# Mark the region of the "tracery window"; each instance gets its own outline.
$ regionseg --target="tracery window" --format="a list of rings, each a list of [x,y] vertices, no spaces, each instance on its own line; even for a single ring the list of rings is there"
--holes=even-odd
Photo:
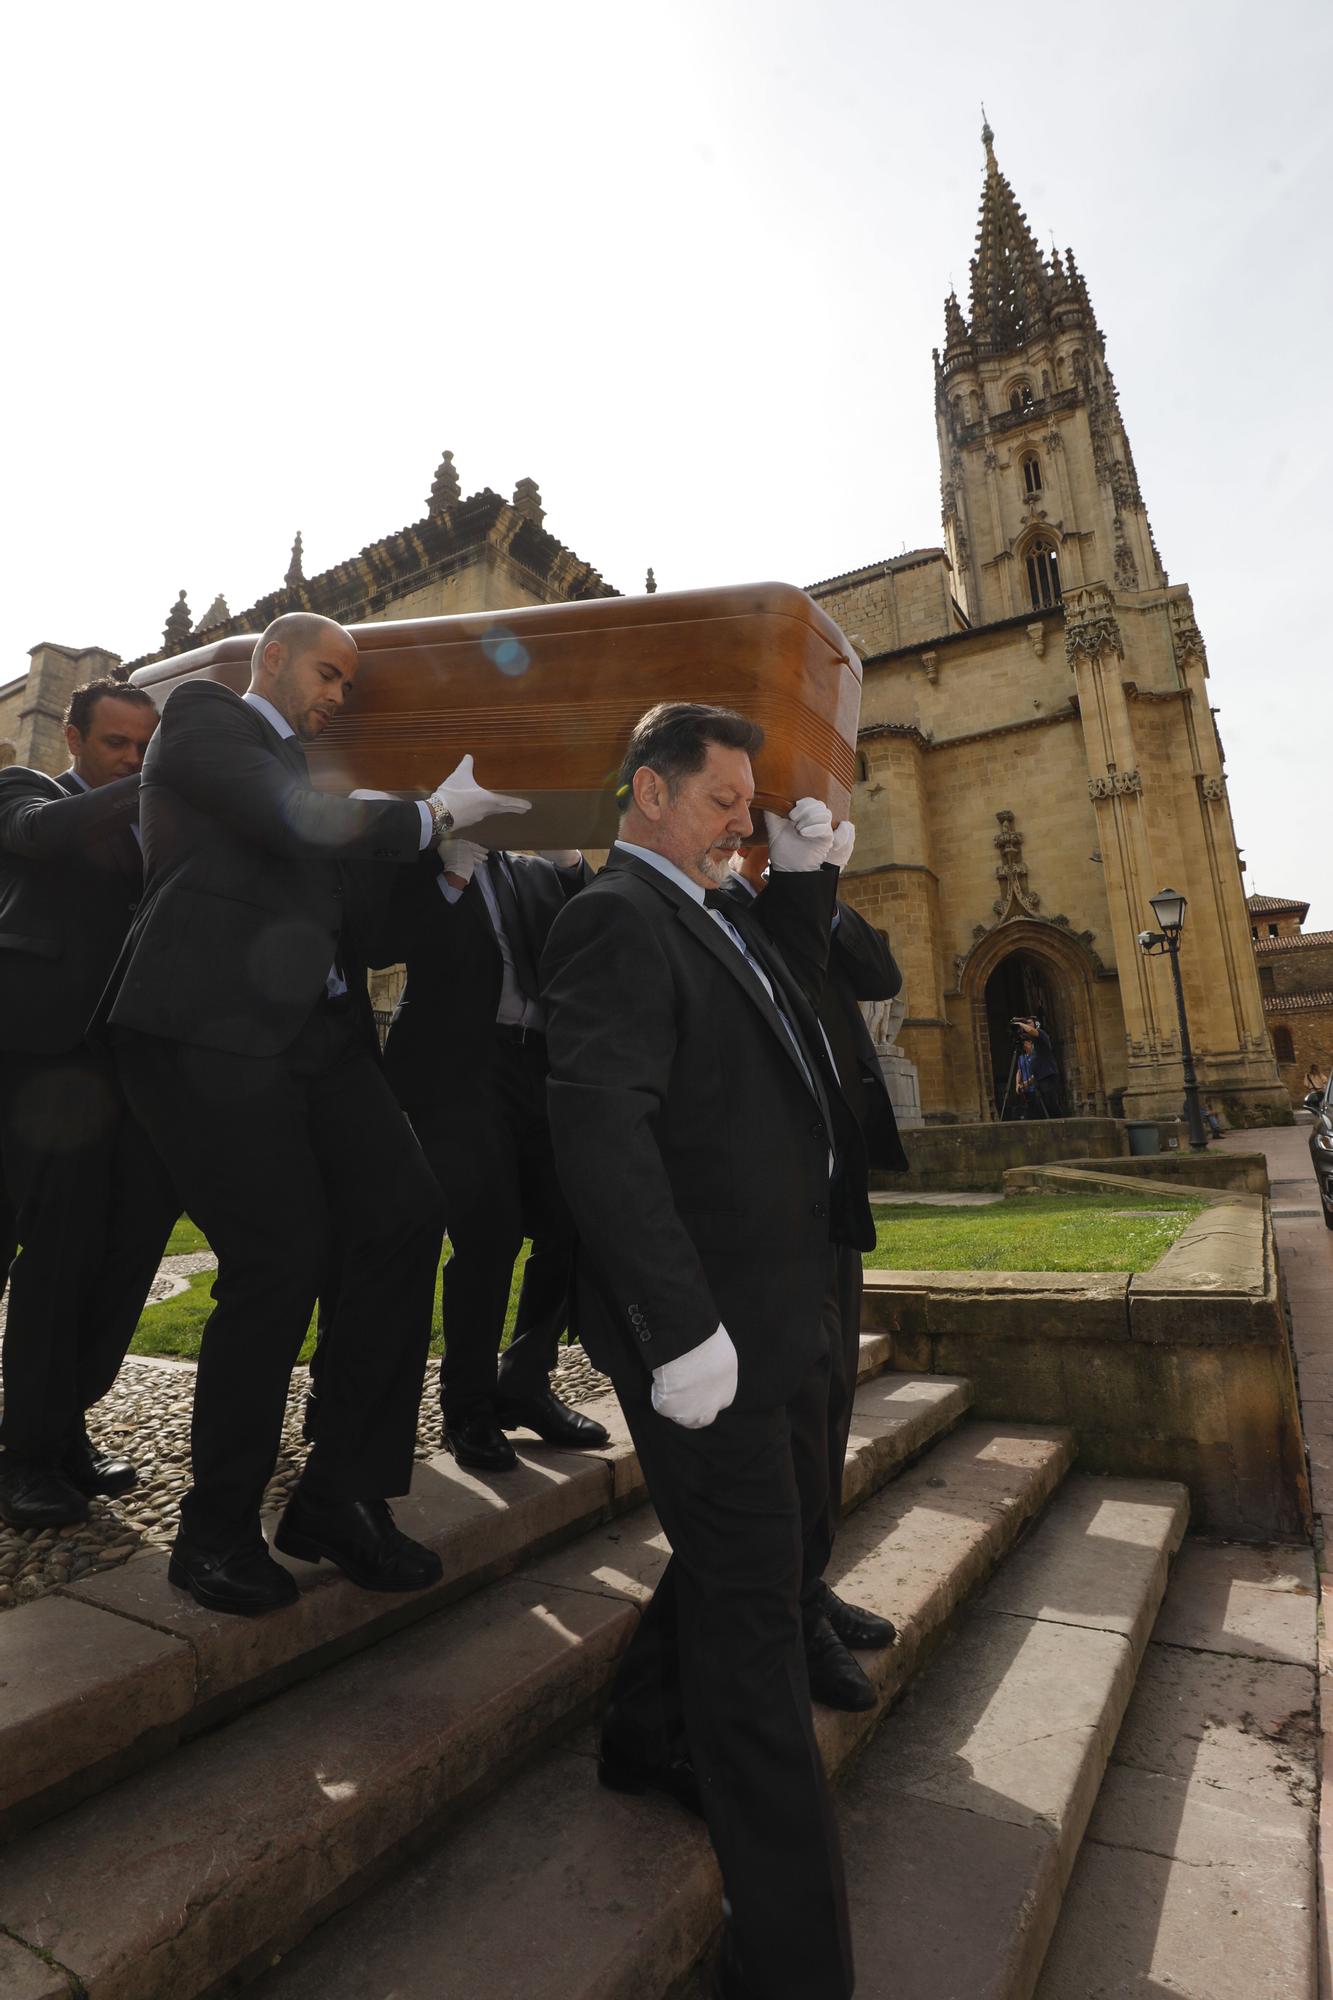
[[[1051,608],[1061,601],[1058,552],[1050,541],[1040,539],[1031,543],[1026,552],[1026,566],[1032,607],[1036,609]]]
[[[1028,454],[1021,460],[1025,494],[1032,496],[1040,494],[1044,488],[1040,464],[1035,454]]]
[[[1024,379],[1010,388],[1008,401],[1010,412],[1020,412],[1033,406],[1034,399],[1031,385]]]

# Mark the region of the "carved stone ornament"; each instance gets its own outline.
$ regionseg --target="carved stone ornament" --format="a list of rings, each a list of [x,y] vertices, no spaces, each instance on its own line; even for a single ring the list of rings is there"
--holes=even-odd
[[[1220,803],[1224,801],[1226,796],[1225,780],[1221,775],[1215,776],[1204,776],[1201,780],[1201,790],[1203,798],[1209,802]]]
[[[1066,658],[1071,668],[1076,667],[1081,659],[1092,665],[1107,651],[1124,658],[1124,648],[1120,629],[1114,614],[1114,600],[1103,586],[1090,586],[1065,593]]]
[[[1193,659],[1207,672],[1206,651],[1202,637],[1194,616],[1192,601],[1186,596],[1171,601],[1169,607],[1173,652],[1177,666],[1182,672]]]
[[[1125,772],[1113,771],[1103,776],[1095,776],[1088,779],[1089,797],[1094,800],[1120,796],[1139,796],[1142,792],[1141,776],[1137,768]]]
[[[921,656],[921,663],[927,679],[932,686],[938,683],[938,655],[934,652],[924,652]]]
[[[1021,914],[1036,915],[1040,912],[1040,897],[1028,888],[1028,870],[1022,856],[1023,836],[1016,830],[1014,813],[1005,809],[995,814],[1000,830],[992,839],[999,855],[995,872],[1001,893],[992,906],[999,922]]]
[[[1043,657],[1046,649],[1046,632],[1044,624],[1040,622],[1035,622],[1027,626],[1026,631],[1034,655],[1039,659]]]

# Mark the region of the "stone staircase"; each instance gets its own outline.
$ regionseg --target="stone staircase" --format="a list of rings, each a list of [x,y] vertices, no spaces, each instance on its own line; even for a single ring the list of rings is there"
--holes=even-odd
[[[615,1797],[595,1785],[593,1716],[666,1554],[623,1423],[609,1404],[612,1448],[594,1458],[525,1449],[520,1472],[489,1481],[432,1460],[399,1519],[442,1554],[444,1582],[424,1598],[374,1599],[325,1566],[299,1566],[300,1603],[258,1622],[215,1618],[169,1588],[160,1552],[3,1615],[0,1641],[0,2000],[198,2000],[246,1985],[257,2000],[658,2000],[706,1991],[706,1959],[719,1924],[719,1882],[703,1828],[664,1800]],[[820,1742],[836,1774],[864,2000],[1029,2000],[1187,1517],[1184,1489],[1161,1482],[1069,1478],[1074,1440],[1061,1429],[972,1420],[965,1380],[883,1373],[886,1342],[867,1336],[844,1490],[849,1512],[834,1557],[838,1588],[894,1618],[902,1637],[889,1653],[862,1656],[881,1699],[868,1717],[816,1710]]]

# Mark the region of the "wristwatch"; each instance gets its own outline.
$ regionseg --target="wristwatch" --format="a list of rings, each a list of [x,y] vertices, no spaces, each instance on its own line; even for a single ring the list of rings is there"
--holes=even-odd
[[[451,812],[443,803],[433,796],[425,800],[432,819],[432,842],[436,841],[450,833],[454,826],[454,818]]]

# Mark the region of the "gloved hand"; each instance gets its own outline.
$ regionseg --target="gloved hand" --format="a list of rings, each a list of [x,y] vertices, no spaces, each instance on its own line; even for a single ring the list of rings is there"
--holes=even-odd
[[[654,1369],[651,1393],[652,1406],[658,1414],[688,1429],[707,1428],[735,1398],[738,1379],[738,1360],[736,1350],[724,1326],[719,1325],[715,1332],[699,1345],[673,1361]]]
[[[539,856],[559,868],[569,869],[578,864],[582,857],[580,848],[539,851]]]
[[[814,872],[827,858],[834,835],[831,810],[823,802],[807,797],[796,801],[789,816],[784,817],[765,811],[764,816],[768,834],[770,866],[774,872]]]
[[[445,874],[464,886],[470,881],[477,867],[484,864],[488,856],[488,850],[479,844],[465,839],[446,837],[436,842],[436,850],[440,857]]]
[[[847,866],[854,848],[856,833],[855,824],[846,818],[834,830],[831,844],[826,858],[827,862],[841,870]]]
[[[493,814],[529,812],[532,801],[486,790],[477,784],[473,774],[473,757],[469,752],[430,796],[429,803],[432,808],[447,810],[452,817],[452,826],[445,831],[456,834]]]

